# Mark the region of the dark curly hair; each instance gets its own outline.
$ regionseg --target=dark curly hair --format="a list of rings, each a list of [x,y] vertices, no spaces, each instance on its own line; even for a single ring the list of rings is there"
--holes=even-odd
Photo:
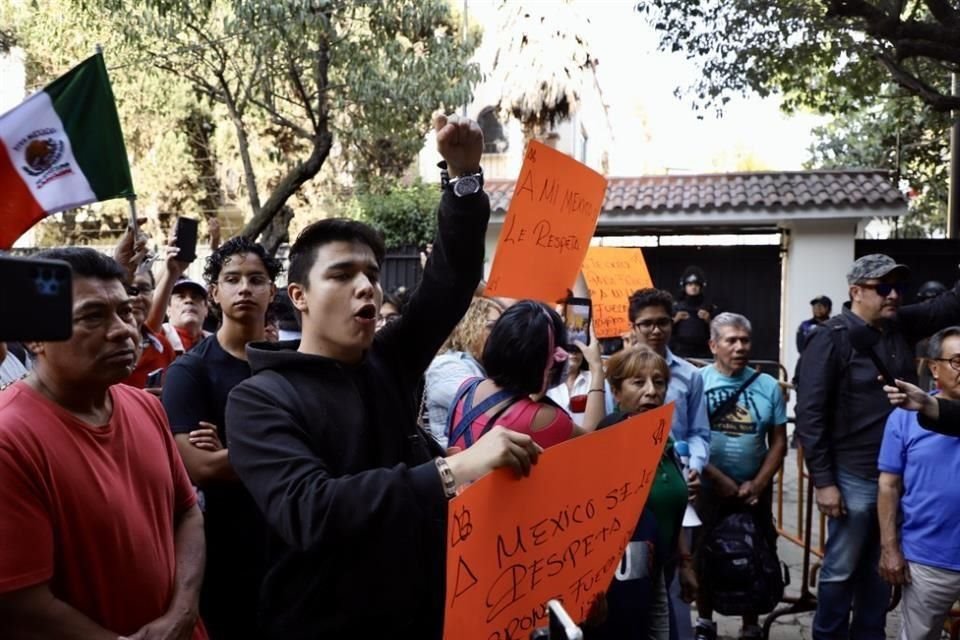
[[[275,281],[277,277],[283,270],[283,266],[281,262],[268,254],[264,247],[244,236],[237,236],[228,240],[209,256],[207,257],[203,276],[208,285],[216,284],[224,264],[231,256],[252,253],[260,258],[271,280]]]
[[[663,290],[652,288],[645,288],[634,292],[629,298],[629,321],[633,323],[642,310],[648,307],[655,306],[660,306],[666,311],[667,315],[672,315],[674,300],[672,296],[669,292]]]

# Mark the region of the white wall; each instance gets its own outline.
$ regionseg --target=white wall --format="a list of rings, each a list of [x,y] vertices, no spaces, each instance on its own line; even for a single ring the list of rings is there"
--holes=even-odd
[[[854,259],[855,230],[858,222],[856,218],[835,220],[797,221],[784,224],[784,228],[789,229],[787,252],[784,262],[782,309],[781,359],[792,378],[798,356],[795,337],[797,328],[802,321],[811,317],[810,299],[826,294],[833,302],[832,314],[838,314],[849,295],[845,276]]]

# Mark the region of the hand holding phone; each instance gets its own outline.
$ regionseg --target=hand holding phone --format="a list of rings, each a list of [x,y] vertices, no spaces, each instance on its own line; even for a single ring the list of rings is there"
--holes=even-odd
[[[199,221],[195,219],[183,217],[178,217],[176,221],[174,246],[178,248],[177,260],[181,262],[188,263],[196,259],[196,249],[198,234]]]
[[[576,349],[575,343],[579,341],[586,345],[590,345],[590,328],[592,320],[592,301],[588,298],[568,297],[564,302],[564,309],[563,316],[567,331],[567,350],[572,351]]]

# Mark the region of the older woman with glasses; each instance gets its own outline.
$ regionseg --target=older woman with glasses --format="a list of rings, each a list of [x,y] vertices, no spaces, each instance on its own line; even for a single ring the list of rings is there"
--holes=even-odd
[[[678,570],[684,600],[690,602],[695,598],[697,585],[694,567],[681,526],[688,499],[687,487],[670,438],[665,448],[647,503],[613,581],[606,595],[608,612],[606,621],[587,635],[588,640],[669,640],[673,624],[666,589],[674,572]],[[598,429],[608,428],[632,416],[662,406],[665,400],[670,379],[670,370],[665,359],[649,347],[639,346],[616,353],[606,362],[607,378],[617,403],[617,411],[601,421]]]

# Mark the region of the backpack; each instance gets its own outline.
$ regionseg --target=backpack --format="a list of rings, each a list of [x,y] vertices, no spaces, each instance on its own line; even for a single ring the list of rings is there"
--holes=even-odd
[[[706,590],[711,594],[714,608],[719,614],[730,615],[764,614],[773,610],[782,597],[789,578],[787,567],[777,557],[775,545],[757,523],[753,515],[747,511],[737,511],[723,517],[708,534],[701,549],[701,572]]]

